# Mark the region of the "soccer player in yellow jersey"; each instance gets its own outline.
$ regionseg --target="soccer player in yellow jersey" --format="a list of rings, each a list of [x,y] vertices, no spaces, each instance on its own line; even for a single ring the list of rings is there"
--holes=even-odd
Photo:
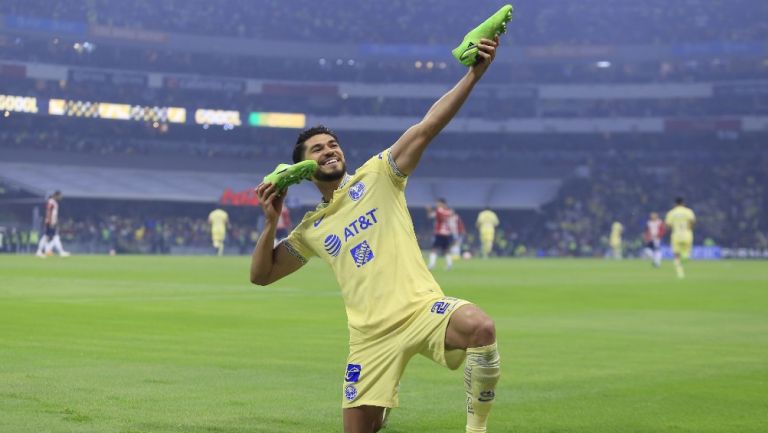
[[[435,103],[420,122],[410,128],[390,147],[373,156],[352,175],[347,174],[344,154],[335,133],[323,126],[311,128],[300,134],[293,152],[293,162],[311,158],[319,164],[312,180],[324,198],[314,211],[308,212],[284,241],[273,247],[277,222],[284,199],[272,184],[262,184],[255,188],[265,216],[265,226],[252,255],[250,280],[257,285],[267,285],[297,270],[312,257],[318,257],[331,267],[340,286],[347,313],[349,332],[349,353],[341,391],[344,433],[372,433],[381,429],[388,408],[398,407],[398,386],[406,365],[413,356],[421,354],[450,369],[457,369],[466,357],[464,378],[467,419],[466,431],[472,433],[486,432],[487,419],[500,375],[500,358],[497,350],[494,321],[478,307],[467,301],[446,296],[425,265],[406,203],[404,192],[409,175],[413,172],[427,146],[456,114],[495,57],[498,40],[482,39],[477,53],[480,59],[455,86]]]
[[[616,221],[612,223],[611,229],[611,233],[609,239],[609,244],[611,248],[612,252],[612,257],[617,260],[620,260],[622,257],[622,235],[624,228],[620,222]]]
[[[208,221],[211,226],[212,246],[217,249],[217,255],[222,257],[224,249],[224,241],[226,237],[226,230],[229,223],[229,217],[226,211],[220,209],[216,209],[209,213]]]
[[[696,221],[694,212],[689,208],[684,205],[684,201],[682,197],[678,197],[675,201],[675,206],[666,214],[665,223],[671,230],[671,245],[674,256],[674,264],[678,278],[684,278],[685,275],[682,260],[689,258],[693,243],[693,227]]]
[[[487,259],[492,251],[496,228],[499,224],[498,216],[490,208],[486,208],[479,213],[476,222],[476,226],[478,230],[481,243],[481,254],[484,259]]]

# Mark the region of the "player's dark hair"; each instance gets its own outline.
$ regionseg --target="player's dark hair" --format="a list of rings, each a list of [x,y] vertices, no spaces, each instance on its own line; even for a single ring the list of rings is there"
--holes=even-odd
[[[682,205],[684,202],[684,201],[683,197],[678,197],[675,199],[675,203],[678,205]]]
[[[445,204],[447,204],[447,203],[446,199],[441,197],[442,198],[438,198],[437,201],[438,202]]]
[[[305,143],[307,140],[316,135],[323,134],[328,134],[338,141],[337,135],[330,129],[323,125],[316,125],[301,132],[298,137],[293,152],[292,157],[293,163],[298,163],[304,159]]]

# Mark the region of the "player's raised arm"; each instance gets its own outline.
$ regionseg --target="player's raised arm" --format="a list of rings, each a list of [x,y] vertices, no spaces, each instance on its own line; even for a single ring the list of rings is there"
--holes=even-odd
[[[267,183],[262,183],[256,189],[257,196],[265,215],[265,225],[252,254],[250,273],[250,280],[253,284],[262,285],[268,285],[298,270],[304,263],[289,252],[283,243],[273,247],[277,228],[277,224],[282,208],[285,194],[280,194],[273,184]]]
[[[499,41],[497,36],[495,40],[481,39],[478,45],[477,62],[452,89],[442,96],[430,109],[422,120],[408,129],[395,143],[392,147],[392,156],[399,170],[406,175],[411,174],[416,167],[426,147],[432,140],[451,120],[456,114],[464,103],[475,85],[483,75],[495,57]]]

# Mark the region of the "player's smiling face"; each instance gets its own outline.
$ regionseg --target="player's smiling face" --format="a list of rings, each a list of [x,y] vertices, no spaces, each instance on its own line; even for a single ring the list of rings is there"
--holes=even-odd
[[[314,176],[318,181],[332,181],[340,179],[346,174],[346,168],[344,155],[336,139],[332,136],[328,134],[318,134],[309,138],[305,143],[305,159],[310,159],[314,160],[319,164]]]

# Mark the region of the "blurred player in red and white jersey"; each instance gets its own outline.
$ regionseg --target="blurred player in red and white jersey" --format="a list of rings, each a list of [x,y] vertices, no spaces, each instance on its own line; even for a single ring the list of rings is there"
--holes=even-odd
[[[453,240],[453,243],[450,249],[450,257],[461,259],[461,248],[466,232],[465,226],[462,218],[455,212],[449,219],[449,226]]]
[[[663,221],[659,217],[658,213],[652,212],[649,219],[646,223],[646,229],[644,233],[645,249],[645,254],[652,259],[652,263],[654,267],[659,267],[662,259],[661,246],[661,240],[666,231],[666,227]]]
[[[439,198],[436,203],[436,209],[427,208],[429,218],[435,220],[434,225],[434,238],[432,250],[430,254],[428,268],[433,269],[436,263],[438,253],[444,255],[446,262],[446,269],[452,269],[452,259],[449,253],[449,250],[453,241],[451,230],[449,222],[454,213],[447,205],[445,199]]]
[[[64,250],[58,233],[59,209],[59,202],[62,197],[62,193],[57,190],[49,197],[46,203],[46,210],[44,222],[44,231],[38,245],[36,256],[43,258],[53,254],[53,249],[56,249],[60,256],[66,257],[71,254]]]
[[[276,229],[275,242],[275,246],[281,241],[287,237],[290,231],[292,224],[290,213],[288,206],[284,203],[280,214],[278,218]]]

